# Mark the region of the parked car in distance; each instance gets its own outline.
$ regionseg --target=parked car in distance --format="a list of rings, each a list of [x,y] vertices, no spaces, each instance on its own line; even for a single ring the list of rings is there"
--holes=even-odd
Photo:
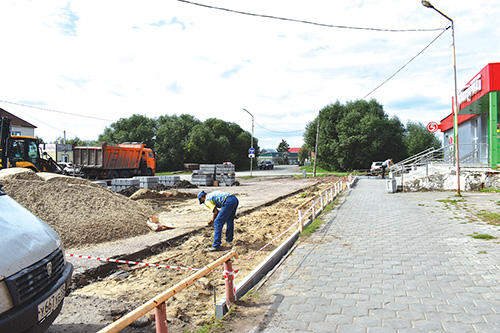
[[[372,163],[370,171],[372,172],[376,171],[380,171],[382,170],[382,166],[383,162],[381,161],[374,161],[376,162],[372,162]]]
[[[72,163],[66,163],[66,165],[63,170],[66,175],[69,175],[78,174],[80,170],[79,169],[77,166],[75,169]]]
[[[18,333],[23,332],[45,332],[60,313],[65,295],[70,285],[73,267],[65,258],[61,240],[57,233],[48,225],[14,200],[3,191],[0,185],[0,223],[2,231],[0,238],[0,251],[3,255],[0,261],[0,332]]]
[[[274,163],[270,160],[264,160],[258,164],[260,170],[261,169],[273,169],[274,167]]]

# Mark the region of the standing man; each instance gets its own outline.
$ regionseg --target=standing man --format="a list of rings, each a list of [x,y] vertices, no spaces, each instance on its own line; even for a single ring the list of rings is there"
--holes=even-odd
[[[382,164],[382,179],[385,179],[385,169],[391,166],[392,164],[392,159],[389,159],[385,160]]]
[[[236,212],[239,202],[237,198],[232,194],[219,191],[215,191],[208,194],[202,190],[198,195],[199,202],[200,204],[204,203],[213,213],[212,221],[214,222],[214,239],[212,247],[206,249],[209,251],[222,251],[221,241],[223,225],[226,224],[226,230],[225,239],[228,243],[232,242],[234,235],[234,221]]]

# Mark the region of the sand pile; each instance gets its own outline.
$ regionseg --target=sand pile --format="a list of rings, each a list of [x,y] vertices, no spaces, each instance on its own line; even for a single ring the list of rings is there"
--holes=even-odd
[[[98,243],[131,237],[151,232],[145,223],[153,212],[149,207],[97,185],[87,180],[68,176],[41,173],[37,174],[27,169],[13,168],[0,170],[0,184],[4,184],[3,189],[14,199],[52,227],[62,238],[64,247],[69,248],[86,244]]]

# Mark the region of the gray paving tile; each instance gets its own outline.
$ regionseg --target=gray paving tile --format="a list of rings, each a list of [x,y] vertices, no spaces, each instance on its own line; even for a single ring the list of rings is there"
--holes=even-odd
[[[304,243],[299,244],[270,280],[270,292],[282,295],[281,302],[264,332],[304,331],[323,332],[411,332],[444,331],[467,332],[479,331],[486,332],[500,331],[500,263],[500,248],[497,244],[472,239],[468,235],[475,233],[500,233],[497,229],[488,224],[470,223],[465,216],[446,208],[437,199],[448,199],[451,193],[443,192],[408,193],[386,193],[384,181],[363,179],[345,196],[345,200],[339,207],[324,215],[326,223]],[[488,255],[478,255],[483,249]]]

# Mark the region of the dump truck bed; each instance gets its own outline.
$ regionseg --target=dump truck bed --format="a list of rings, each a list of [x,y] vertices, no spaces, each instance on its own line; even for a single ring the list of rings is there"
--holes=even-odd
[[[122,169],[133,169],[138,168],[141,160],[141,154],[145,145],[143,144],[127,144],[109,145],[105,143],[99,146],[91,147],[83,146],[79,147],[77,146],[73,148],[74,160],[74,164],[81,167],[86,168],[117,170]]]

